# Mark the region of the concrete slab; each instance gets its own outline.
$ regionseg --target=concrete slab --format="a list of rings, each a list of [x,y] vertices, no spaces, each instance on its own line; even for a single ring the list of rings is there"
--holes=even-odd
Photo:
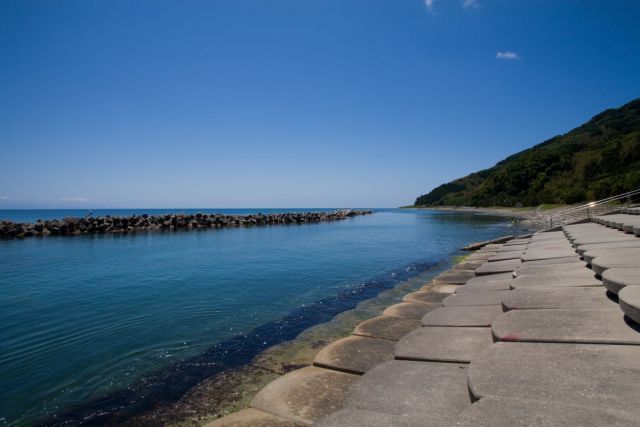
[[[587,267],[587,264],[581,260],[578,254],[574,254],[573,256],[568,257],[554,258],[556,259],[539,260],[524,262],[515,270],[516,272],[527,268],[538,267],[542,267],[539,269],[544,269],[550,266],[559,266],[557,268],[567,269],[568,268],[576,268]]]
[[[544,248],[540,249],[530,249],[521,257],[522,261],[527,262],[541,260],[548,260],[552,259],[559,258],[575,257],[575,249],[571,248],[557,249]]]
[[[525,245],[529,243],[530,242],[530,238],[527,238],[523,239],[513,239],[509,241],[505,242],[504,246],[510,246]]]
[[[488,327],[497,317],[503,313],[501,305],[494,305],[492,306],[470,306],[442,307],[426,314],[422,319],[423,326],[460,327]]]
[[[411,427],[424,427],[424,415],[418,415],[414,414],[410,415],[405,414],[401,415],[394,415],[371,411],[354,409],[349,408],[338,411],[312,425],[315,427]]]
[[[465,260],[474,261],[480,261],[485,260],[496,254],[498,252],[488,252],[484,253],[474,253],[466,258],[465,259]]]
[[[626,241],[637,239],[637,237],[631,234],[625,234],[621,232],[615,232],[618,233],[613,235],[599,236],[590,236],[582,237],[572,240],[572,245],[575,247],[586,244],[601,243],[615,242]]]
[[[640,406],[637,402],[637,398],[640,394],[640,346],[589,344],[559,344],[500,342],[492,345],[471,362],[468,374],[469,389],[475,398],[482,398],[490,396],[514,398],[524,398],[550,402],[570,404],[631,413],[637,420],[640,415]]]
[[[618,294],[620,290],[627,286],[640,286],[640,268],[613,268],[605,271],[602,275],[602,280],[604,287],[614,294]]]
[[[467,284],[462,286],[456,290],[456,294],[463,294],[475,292],[481,292],[503,290],[507,290],[511,289],[512,278],[511,279],[503,280],[475,283],[471,284]],[[480,276],[483,277],[491,277],[489,276]]]
[[[630,345],[640,345],[640,333],[625,322],[623,314],[615,304],[611,304],[610,308],[596,309],[560,309],[550,310],[546,309],[514,310],[508,312],[497,318],[492,325],[492,330],[495,337],[502,341],[544,342],[557,343],[625,344]]]
[[[348,389],[360,376],[312,366],[293,371],[272,382],[262,389],[254,398],[250,404],[253,408],[305,424],[310,424],[331,413],[341,408]]]
[[[480,250],[483,251],[496,250],[501,248],[505,245],[503,244],[487,244]]]
[[[434,304],[415,302],[402,302],[391,306],[384,310],[382,314],[388,316],[393,316],[405,318],[413,318],[420,319],[427,313],[440,307],[441,307],[441,304]]]
[[[511,251],[507,252],[500,252],[493,256],[486,261],[490,262],[503,261],[505,260],[518,259],[523,256],[523,251]]]
[[[391,316],[379,316],[365,321],[356,326],[354,331],[354,335],[386,339],[396,341],[413,330],[421,328],[421,319],[402,318]]]
[[[640,324],[640,287],[636,286],[627,286],[619,292],[619,299],[620,307],[626,316],[636,323],[635,327],[640,330],[639,322]]]
[[[610,426],[629,427],[638,425],[637,419],[631,414],[619,412],[609,411],[604,408],[570,405],[564,403],[489,396],[481,399],[473,404],[462,413],[455,425],[457,427],[502,427],[525,426],[564,427],[595,427]]]
[[[457,264],[453,266],[453,269],[468,270],[474,270],[485,262],[485,260],[464,260],[464,261]]]
[[[610,249],[629,248],[640,248],[640,239],[637,239],[637,241],[629,240],[630,241],[619,242],[599,243],[577,246],[576,251],[581,255],[586,252],[592,250]]]
[[[624,253],[613,255],[598,256],[591,261],[592,268],[595,273],[601,275],[606,270],[610,268],[640,268],[640,252],[633,248]]]
[[[515,268],[521,264],[521,260],[517,259],[515,260],[511,260],[499,261],[487,263],[481,266],[475,270],[475,275],[478,276],[494,274],[509,272],[513,271]]]
[[[441,273],[433,279],[434,283],[462,284],[463,284],[469,279],[475,276],[474,272],[472,271],[456,269],[450,269]]]
[[[514,271],[517,277],[529,275],[534,275],[539,276],[544,275],[548,277],[585,275],[592,276],[594,275],[586,265],[585,263],[573,263],[569,264],[557,264],[544,266],[538,265],[534,265],[528,266],[524,265]]]
[[[307,424],[277,416],[255,409],[249,408],[223,417],[205,425],[205,427],[299,427],[307,425]]]
[[[443,303],[441,302],[451,294],[448,293],[438,292],[434,291],[415,291],[408,294],[403,297],[403,301],[409,302],[437,303],[435,304]]]
[[[591,274],[561,275],[554,276],[539,274],[541,275],[535,275],[535,274],[516,277],[511,283],[511,289],[547,288],[580,287],[602,287],[602,282],[595,278],[594,274],[591,271]]]
[[[553,232],[540,232],[533,234],[531,238],[530,239],[531,242],[547,240],[559,239],[564,237],[564,233],[561,231],[555,231]]]
[[[359,336],[350,336],[333,342],[322,349],[316,356],[313,363],[316,366],[357,374],[362,374],[372,368],[376,365],[388,360],[393,360],[395,341],[385,339]]]
[[[511,272],[507,272],[498,274],[478,276],[468,280],[465,285],[466,286],[473,284],[493,282],[503,280],[510,279],[513,277]]]
[[[502,304],[505,309],[510,310],[533,309],[560,309],[564,308],[573,309],[594,309],[612,307],[617,305],[606,296],[606,291],[600,287],[592,286],[594,287],[573,287],[541,288],[525,288],[515,289],[507,296],[503,298]]]
[[[485,327],[425,327],[410,333],[401,339],[395,346],[395,355],[396,359],[469,363],[478,353],[493,343],[491,328]]]
[[[510,294],[510,290],[494,290],[492,291],[487,291],[483,292],[479,291],[475,292],[459,293],[449,296],[442,302],[443,306],[475,306],[498,305],[502,304],[502,299]]]
[[[451,425],[460,412],[471,404],[467,387],[466,365],[451,363],[404,361],[395,360],[379,365],[367,373],[350,388],[344,407],[381,412],[391,414],[414,414],[428,417],[430,425]]]
[[[455,293],[457,289],[461,287],[463,285],[445,284],[435,284],[431,285],[426,285],[419,289],[425,291],[433,291],[443,293],[451,294]]]
[[[616,258],[621,257],[627,259],[634,259],[640,262],[640,248],[611,248],[609,249],[598,249],[590,250],[584,253],[583,252],[583,257],[586,262],[590,264],[594,258],[599,257],[605,257]],[[640,264],[637,266],[640,267]]]
[[[497,251],[496,254],[499,254],[508,252],[512,252],[516,251],[523,252],[527,249],[527,244],[522,244],[518,245],[515,245],[505,246]]]

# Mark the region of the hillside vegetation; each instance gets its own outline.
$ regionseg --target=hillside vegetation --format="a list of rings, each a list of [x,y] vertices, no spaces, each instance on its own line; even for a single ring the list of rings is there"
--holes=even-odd
[[[607,110],[597,115],[581,126],[563,135],[552,138],[531,148],[508,157],[489,169],[483,170],[441,185],[416,199],[415,205],[513,206],[519,203],[525,206],[533,206],[543,203],[568,204],[604,198],[640,187],[640,98],[619,108]]]

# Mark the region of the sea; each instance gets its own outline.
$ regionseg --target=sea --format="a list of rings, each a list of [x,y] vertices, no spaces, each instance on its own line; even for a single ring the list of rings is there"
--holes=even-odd
[[[405,209],[374,209],[375,213],[334,222],[204,230],[62,237],[38,237],[0,240],[0,426],[45,425],[114,425],[152,409],[156,403],[177,400],[199,383],[223,370],[244,365],[263,350],[293,339],[308,328],[326,322],[366,300],[450,261],[466,243],[518,233],[510,218],[479,214]],[[165,209],[93,210],[93,216],[200,212],[236,214],[335,210],[327,209]],[[0,218],[19,222],[87,215],[87,210],[0,210]]]

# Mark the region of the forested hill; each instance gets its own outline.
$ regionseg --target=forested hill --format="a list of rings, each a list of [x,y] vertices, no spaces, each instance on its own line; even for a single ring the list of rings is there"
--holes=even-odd
[[[513,206],[520,202],[525,206],[533,206],[543,203],[573,203],[604,198],[640,187],[640,98],[619,108],[606,110],[579,127],[563,135],[555,137],[531,148],[508,157],[489,169],[483,170],[441,185],[416,199],[415,205]]]

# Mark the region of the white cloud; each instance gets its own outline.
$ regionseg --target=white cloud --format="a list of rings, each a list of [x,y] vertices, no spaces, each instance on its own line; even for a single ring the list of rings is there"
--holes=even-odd
[[[90,201],[87,198],[78,196],[73,196],[71,197],[62,197],[56,200],[61,202],[70,203],[81,203]]]
[[[512,60],[516,60],[520,59],[520,57],[517,53],[510,51],[498,51],[496,54],[496,58],[499,59]]]
[[[4,195],[2,196],[0,196],[0,200],[3,201],[9,200],[9,197]]]
[[[479,5],[477,0],[463,0],[462,5],[462,6],[464,9],[475,8],[479,7]]]
[[[425,0],[425,4],[427,8],[429,11],[433,11],[435,0]]]

